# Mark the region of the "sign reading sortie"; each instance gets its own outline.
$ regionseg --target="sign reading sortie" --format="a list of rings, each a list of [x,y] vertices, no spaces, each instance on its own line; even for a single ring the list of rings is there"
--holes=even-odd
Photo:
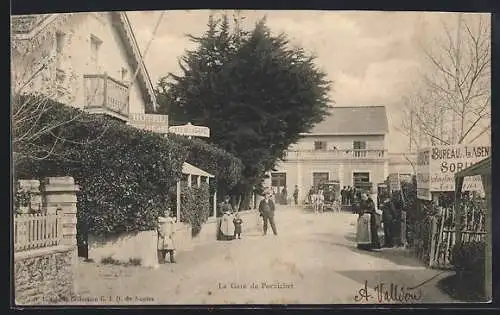
[[[419,199],[431,200],[431,192],[436,191],[455,191],[455,173],[459,172],[468,167],[490,156],[492,147],[488,146],[460,145],[453,145],[451,146],[437,146],[419,150],[417,161],[417,195]],[[482,184],[480,176],[465,177],[463,191],[482,191]]]
[[[192,137],[210,137],[210,130],[208,127],[191,125],[193,124],[189,123],[188,124],[179,126],[173,126],[169,128],[169,132],[181,135]]]

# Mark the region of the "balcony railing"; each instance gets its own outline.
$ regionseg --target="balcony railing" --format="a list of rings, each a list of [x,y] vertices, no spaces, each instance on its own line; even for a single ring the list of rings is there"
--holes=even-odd
[[[288,151],[286,157],[288,160],[305,159],[317,160],[318,159],[382,159],[386,158],[387,154],[386,150],[381,149],[375,150],[355,150],[351,149],[345,150],[338,149],[336,150],[298,150]]]
[[[105,74],[91,75],[84,75],[85,89],[85,108],[91,113],[109,114],[115,117],[126,120],[129,115],[129,90],[127,86],[119,81]]]

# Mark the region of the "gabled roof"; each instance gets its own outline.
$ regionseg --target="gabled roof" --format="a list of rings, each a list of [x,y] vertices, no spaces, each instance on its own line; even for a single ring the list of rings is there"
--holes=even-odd
[[[191,175],[202,176],[212,178],[215,176],[186,162],[184,162],[182,166],[182,173],[185,174]]]
[[[153,109],[157,108],[156,98],[153,85],[146,67],[132,28],[126,12],[115,11],[117,12],[106,12],[112,16],[113,23],[125,45],[128,54],[133,62],[133,68],[138,69],[137,78],[142,90],[151,102]],[[29,41],[42,34],[45,27],[55,23],[65,23],[69,17],[75,14],[88,14],[86,13],[67,13],[59,14],[41,14],[29,15],[11,16],[11,38],[14,40],[25,40]]]
[[[388,132],[388,121],[385,106],[352,106],[348,107],[333,107],[329,116],[325,117],[323,121],[314,126],[310,132],[302,135],[383,135]]]

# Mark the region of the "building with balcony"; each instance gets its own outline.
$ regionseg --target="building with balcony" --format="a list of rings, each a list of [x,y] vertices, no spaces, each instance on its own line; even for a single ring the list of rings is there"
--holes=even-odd
[[[329,115],[312,129],[310,133],[302,134],[300,140],[289,148],[284,162],[280,163],[271,174],[270,185],[277,188],[287,186],[288,194],[292,194],[295,185],[299,186],[299,199],[303,200],[311,187],[325,181],[338,180],[342,186],[359,186],[363,183],[370,182],[376,184],[384,181],[389,173],[389,159],[386,142],[386,138],[388,131],[388,123],[385,106],[367,106],[365,107],[334,107]]]
[[[47,94],[53,99],[77,108],[84,109],[91,113],[106,114],[127,123],[132,113],[141,114],[155,110],[157,105],[153,87],[128,18],[125,12],[84,12],[82,13],[67,13],[15,16],[11,18],[12,69],[12,80],[14,88]]]

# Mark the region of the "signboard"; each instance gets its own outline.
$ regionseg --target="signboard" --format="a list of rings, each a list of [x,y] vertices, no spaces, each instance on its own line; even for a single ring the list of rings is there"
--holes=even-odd
[[[401,185],[399,173],[391,173],[393,174],[389,174],[389,186],[391,191],[400,191],[401,189]]]
[[[420,199],[431,200],[431,192],[436,191],[455,191],[455,173],[459,172],[468,167],[490,156],[491,152],[491,146],[469,145],[454,145],[452,146],[436,146],[429,148],[419,150],[417,160],[417,197]],[[464,179],[464,184],[463,191],[482,190],[482,184],[480,176],[469,177]]]
[[[188,124],[179,126],[173,126],[169,128],[169,132],[177,134],[186,136],[203,137],[210,137],[210,130],[208,127],[191,125],[193,124],[189,123]]]
[[[154,132],[163,134],[167,134],[169,130],[168,127],[168,115],[151,114],[131,113],[129,116],[128,124],[137,128]]]
[[[430,149],[428,148],[426,149],[422,149],[418,150],[417,157],[417,168],[416,172],[417,186],[417,198],[425,200],[432,200],[432,197],[430,189],[429,173],[430,157]]]

